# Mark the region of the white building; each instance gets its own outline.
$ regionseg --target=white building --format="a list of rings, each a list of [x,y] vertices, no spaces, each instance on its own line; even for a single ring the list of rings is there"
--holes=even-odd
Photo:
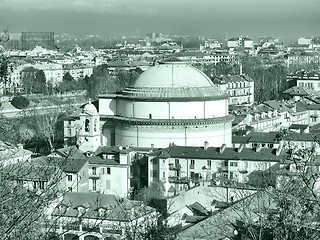
[[[200,146],[206,141],[215,146],[223,144],[231,145],[231,123],[234,117],[228,114],[228,95],[224,95],[212,82],[207,76],[197,69],[186,64],[182,63],[165,63],[150,68],[140,75],[132,87],[127,88],[120,93],[115,95],[99,96],[99,115],[106,120],[102,129],[103,141],[104,145],[114,145],[118,144],[124,146],[148,147],[152,144],[156,147],[166,147],[173,143],[178,145],[189,146]]]
[[[254,101],[254,81],[249,77],[245,75],[230,75],[226,76],[221,76],[214,79],[214,82],[219,86],[221,90],[230,95],[229,101],[229,105],[239,105],[241,104],[252,105]]]
[[[172,146],[149,154],[148,169],[148,181],[150,182],[159,180],[163,182],[166,190],[166,194],[175,194],[184,189],[188,189],[193,186],[198,184],[205,185],[211,185],[215,180],[215,184],[224,185],[222,182],[218,183],[221,179],[226,178],[230,180],[234,180],[241,183],[245,183],[249,174],[255,171],[264,171],[278,163],[284,158],[281,145],[277,149],[267,148],[262,148],[261,145],[252,149],[247,148],[242,145],[235,149],[224,145],[217,148],[209,147],[206,145],[203,147],[194,147]]]
[[[298,39],[298,44],[300,45],[304,45],[309,44],[307,45],[311,44],[312,40],[312,38],[308,38],[302,37]]]

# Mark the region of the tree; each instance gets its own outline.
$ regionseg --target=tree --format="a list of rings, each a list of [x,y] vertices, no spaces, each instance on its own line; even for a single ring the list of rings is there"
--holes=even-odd
[[[133,70],[130,71],[122,69],[116,69],[115,71],[116,83],[117,87],[119,90],[129,86],[133,84],[136,79],[137,79],[140,74],[137,71]]]
[[[24,121],[28,126],[32,126],[32,129],[35,133],[36,138],[38,138],[34,140],[43,141],[47,144],[48,148],[48,153],[51,153],[55,149],[57,141],[56,141],[60,131],[63,131],[63,125],[61,130],[59,127],[59,121],[62,121],[61,117],[65,114],[70,114],[72,110],[72,105],[62,104],[57,106],[47,106],[47,110],[43,109],[42,110],[38,110],[34,108],[27,110],[22,113],[22,117]]]
[[[11,104],[15,107],[19,109],[24,109],[28,107],[29,107],[30,102],[29,101],[26,97],[21,96],[17,96],[15,97],[11,100]]]
[[[35,76],[37,71],[38,70],[32,67],[27,67],[21,71],[22,79],[21,78],[23,89],[24,87],[25,92],[31,94],[35,92],[35,84],[36,80]]]
[[[113,78],[109,75],[109,71],[107,65],[101,65],[96,67],[95,67],[93,71],[93,74],[89,77],[86,76],[84,80],[88,97],[92,99],[96,99],[99,94],[110,93],[117,91],[117,87],[115,83]]]
[[[43,70],[39,70],[32,67],[28,67],[22,70],[22,85],[27,93],[47,93],[46,77],[44,72]]]
[[[71,91],[76,89],[77,83],[74,79],[69,72],[66,72],[63,77],[62,81],[59,85],[59,90],[60,92],[64,92]]]
[[[45,74],[43,70],[40,70],[36,72],[35,77],[34,92],[37,93],[46,93],[47,91],[46,78]]]
[[[0,48],[0,82],[5,83],[9,80],[9,74],[12,69],[10,58],[3,53]],[[7,27],[0,35],[0,43],[5,42],[9,40],[8,29]]]
[[[276,188],[268,188],[266,191],[269,199],[260,210],[254,219],[246,213],[244,208],[237,209],[241,215],[247,217],[242,217],[243,226],[241,239],[265,239],[266,234],[271,239],[299,240],[302,239],[320,239],[320,224],[319,220],[320,208],[320,204],[318,194],[317,181],[319,176],[313,149],[291,150],[286,161],[290,167],[294,167],[296,171],[289,171],[284,168],[278,174],[278,183]],[[264,201],[262,199],[258,201]]]

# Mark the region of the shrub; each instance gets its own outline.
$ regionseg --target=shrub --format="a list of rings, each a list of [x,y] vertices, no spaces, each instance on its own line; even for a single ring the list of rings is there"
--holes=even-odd
[[[24,109],[28,107],[30,102],[29,101],[26,97],[21,96],[17,96],[15,97],[11,100],[11,104],[15,107],[19,109]]]

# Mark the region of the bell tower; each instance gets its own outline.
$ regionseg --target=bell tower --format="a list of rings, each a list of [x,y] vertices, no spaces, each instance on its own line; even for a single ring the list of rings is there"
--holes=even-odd
[[[86,151],[95,152],[97,148],[101,145],[100,128],[100,116],[95,106],[90,102],[89,103],[85,105],[81,114],[80,115],[80,127],[78,143],[79,149],[83,152],[88,152]]]

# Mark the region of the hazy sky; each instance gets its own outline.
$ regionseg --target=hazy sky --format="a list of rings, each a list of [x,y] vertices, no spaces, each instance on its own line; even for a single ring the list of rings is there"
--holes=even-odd
[[[107,36],[137,34],[143,35],[147,32],[158,32],[221,37],[225,37],[227,32],[229,37],[244,35],[252,37],[272,35],[272,36],[296,38],[302,36],[320,36],[320,0],[0,0],[0,27],[4,28],[9,25],[10,32],[33,31],[53,31],[57,33],[62,33],[66,32],[77,35],[92,34],[102,34]]]

